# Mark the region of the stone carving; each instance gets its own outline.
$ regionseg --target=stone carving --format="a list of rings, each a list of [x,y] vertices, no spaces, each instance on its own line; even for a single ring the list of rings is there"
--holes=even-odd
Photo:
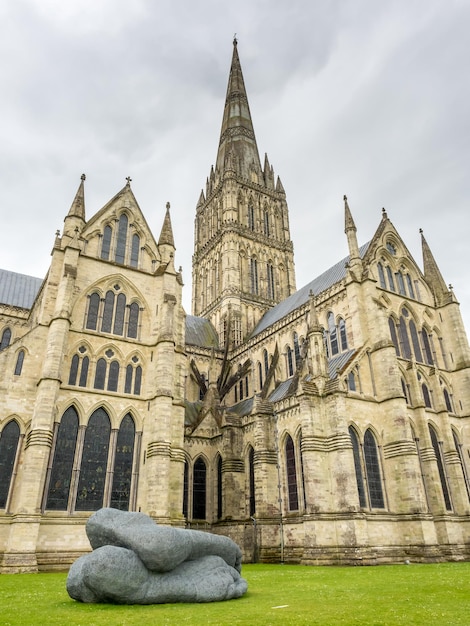
[[[67,591],[72,598],[87,603],[149,604],[183,602],[209,602],[227,600],[242,596],[247,591],[247,582],[240,576],[241,566],[241,550],[232,540],[226,537],[198,531],[156,525],[148,515],[103,508],[92,515],[87,523],[86,530],[93,552],[81,557],[71,566],[67,579]]]

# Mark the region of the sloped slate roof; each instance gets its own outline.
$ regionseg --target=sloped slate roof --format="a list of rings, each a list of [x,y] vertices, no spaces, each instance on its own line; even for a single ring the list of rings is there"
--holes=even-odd
[[[29,309],[31,308],[42,284],[43,279],[33,277],[5,270],[0,269],[0,304],[14,306]]]
[[[341,373],[344,368],[349,362],[353,355],[356,354],[356,350],[349,350],[329,359],[328,364],[328,371],[330,379],[336,379],[338,372]]]
[[[210,322],[204,318],[188,315],[186,316],[186,325],[185,340],[186,344],[209,348],[219,348],[218,336],[214,328]]]
[[[351,258],[347,256],[316,278],[283,301],[266,312],[250,336],[253,337],[260,333],[270,326],[307,302],[311,290],[316,296],[344,278],[346,274],[346,265]],[[360,257],[363,258],[368,248],[370,241],[359,248]]]

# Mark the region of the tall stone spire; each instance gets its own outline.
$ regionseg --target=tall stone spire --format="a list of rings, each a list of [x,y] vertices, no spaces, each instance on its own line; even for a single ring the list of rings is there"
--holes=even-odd
[[[362,263],[360,256],[357,235],[357,230],[348,203],[347,197],[345,194],[343,198],[345,206],[344,208],[345,212],[345,233],[347,237],[349,252],[349,267],[354,273],[358,279],[361,277],[362,269]]]
[[[237,39],[233,40],[233,53],[228,83],[216,165],[219,174],[223,172],[226,167],[234,167],[237,174],[247,179],[251,178],[252,170],[259,176],[261,171],[261,165],[244,82],[237,46]]]
[[[453,300],[453,293],[448,289],[428,244],[424,236],[422,228],[420,229],[422,249],[423,261],[424,278],[432,291],[437,305],[441,305]]]

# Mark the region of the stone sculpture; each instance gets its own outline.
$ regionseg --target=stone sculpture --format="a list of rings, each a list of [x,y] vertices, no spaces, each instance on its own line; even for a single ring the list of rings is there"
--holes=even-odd
[[[146,514],[121,511],[104,507],[91,516],[87,523],[86,530],[93,551],[74,562],[67,577],[67,591],[72,598],[87,603],[149,604],[183,602],[209,602],[227,600],[242,596],[247,591],[247,583],[240,575],[242,554],[237,544],[227,537],[204,532],[156,525]]]

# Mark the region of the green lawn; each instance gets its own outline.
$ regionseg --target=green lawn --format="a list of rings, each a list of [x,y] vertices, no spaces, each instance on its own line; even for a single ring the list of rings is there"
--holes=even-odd
[[[466,626],[470,625],[470,563],[444,563],[429,565],[408,565],[361,567],[310,567],[287,565],[244,565],[242,573],[250,585],[247,594],[240,599],[221,603],[181,605],[126,606],[81,604],[70,599],[65,590],[65,574],[0,575],[0,624],[28,626],[37,624],[66,626],[177,625],[300,625],[412,626],[417,625]]]

